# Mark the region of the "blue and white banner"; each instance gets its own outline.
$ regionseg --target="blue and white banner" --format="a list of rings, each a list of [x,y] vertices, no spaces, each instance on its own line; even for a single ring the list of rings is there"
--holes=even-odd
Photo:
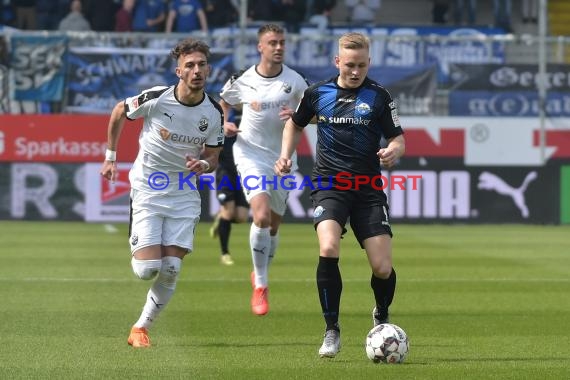
[[[176,62],[169,56],[170,50],[164,49],[157,49],[98,47],[80,48],[70,48],[69,59],[69,79],[66,111],[84,113],[109,113],[117,102],[139,93],[143,90],[158,85],[171,85],[178,82],[175,72]],[[225,52],[213,52],[209,62],[212,67],[206,90],[212,95],[216,97],[225,82],[234,71],[232,55]]]
[[[454,64],[451,68],[451,72],[453,84],[451,88],[459,90],[478,90],[501,91],[538,91],[540,83],[544,83],[548,91],[570,92],[570,65],[566,64],[548,64],[546,76],[541,79],[541,75],[538,71],[538,64],[482,64],[478,65],[468,64]]]
[[[364,27],[335,27],[328,30],[328,36],[315,27],[302,27],[300,33],[302,38],[288,40],[286,61],[289,65],[301,68],[309,67],[324,69],[333,66],[334,58],[338,53],[338,37],[347,32],[362,32],[371,38],[371,68],[378,67],[384,69],[391,67],[401,68],[428,65],[435,65],[438,69],[438,82],[447,83],[450,78],[450,65],[457,63],[484,64],[489,63],[503,63],[505,59],[505,46],[504,42],[484,40],[482,37],[505,34],[503,30],[499,28],[476,27],[470,28],[444,27]],[[238,54],[244,53],[245,57],[244,67],[249,67],[259,60],[257,45],[256,29],[247,29],[246,43],[238,44],[239,40],[235,38],[240,32],[238,28],[223,28],[214,32],[212,44],[217,47],[233,49],[237,60]],[[445,36],[451,38],[446,40],[424,38],[431,35],[436,36]]]
[[[66,65],[66,37],[50,37],[34,36],[12,35],[11,40],[11,47],[10,68],[13,72],[13,89],[12,98],[21,101],[59,101],[63,100]]]
[[[547,89],[547,96],[545,102],[545,109],[547,117],[570,117],[570,65],[553,64],[548,66],[548,73],[542,80],[537,65],[519,64],[512,64],[496,65],[492,64],[480,65],[457,64],[452,66],[451,71],[453,82],[449,97],[449,108],[451,116],[537,116],[540,109],[538,94],[538,85],[543,81]]]
[[[449,110],[450,116],[484,116],[536,117],[539,113],[539,103],[538,92],[534,91],[466,91],[457,90],[450,92],[449,100]],[[570,94],[567,92],[548,92],[545,103],[545,111],[547,117],[570,117]]]

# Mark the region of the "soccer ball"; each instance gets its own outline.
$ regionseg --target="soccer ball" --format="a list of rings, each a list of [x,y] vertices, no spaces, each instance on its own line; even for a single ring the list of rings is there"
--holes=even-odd
[[[372,328],[366,337],[366,341],[365,346],[367,357],[375,363],[400,363],[404,361],[409,349],[409,342],[406,334],[403,329],[396,325],[387,323],[376,325],[373,329]]]

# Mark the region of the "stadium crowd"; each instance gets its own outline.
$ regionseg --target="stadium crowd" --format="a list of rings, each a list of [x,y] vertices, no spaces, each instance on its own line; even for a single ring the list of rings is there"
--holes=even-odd
[[[0,25],[25,30],[71,30],[59,27],[62,20],[72,14],[76,17],[83,16],[88,26],[81,20],[81,26],[75,30],[154,32],[188,32],[199,30],[206,32],[213,28],[235,25],[239,19],[240,0],[0,0]],[[538,17],[538,0],[522,0],[520,6],[511,0],[494,0],[488,3],[475,0],[433,0],[420,2],[387,0],[306,0],[248,0],[248,22],[281,22],[291,34],[297,32],[302,24],[312,24],[324,29],[333,24],[373,24],[403,23],[406,18],[400,9],[405,8],[407,14],[422,14],[424,24],[475,25],[492,25],[512,32],[515,19],[523,24],[536,24]],[[513,14],[513,3],[519,12]],[[402,14],[402,21],[393,15]]]
[[[73,3],[79,2],[81,11],[93,31],[186,32],[197,30],[208,31],[209,28],[228,26],[237,23],[239,16],[239,0],[1,0],[0,24],[23,30],[57,30],[60,23],[68,14],[77,12],[78,5]],[[294,28],[301,22],[314,18],[315,22],[320,24],[327,21],[331,10],[336,4],[336,0],[315,0],[311,1],[293,0],[268,1],[264,0],[248,0],[248,21],[281,21]],[[108,17],[111,13],[115,17]],[[372,1],[379,4],[378,0]]]

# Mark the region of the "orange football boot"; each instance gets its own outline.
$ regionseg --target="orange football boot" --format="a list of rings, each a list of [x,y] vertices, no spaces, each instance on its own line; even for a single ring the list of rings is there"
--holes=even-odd
[[[254,289],[251,300],[251,304],[252,312],[257,315],[263,315],[267,314],[269,310],[268,295],[268,287],[259,287]]]
[[[131,330],[130,334],[128,338],[128,344],[135,348],[146,348],[151,346],[150,340],[148,334],[147,328],[140,328],[133,326]]]

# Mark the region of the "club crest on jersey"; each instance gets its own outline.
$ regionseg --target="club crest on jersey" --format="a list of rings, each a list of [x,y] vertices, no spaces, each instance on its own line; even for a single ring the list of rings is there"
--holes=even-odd
[[[208,119],[204,117],[202,117],[199,122],[198,126],[200,131],[203,132],[208,128]]]
[[[161,128],[159,132],[163,140],[168,140],[171,134],[166,128]]]
[[[324,212],[325,210],[322,206],[318,206],[314,211],[313,213],[313,217],[316,218],[320,217]]]
[[[359,103],[355,108],[356,112],[361,115],[367,115],[371,110],[370,106],[366,103]]]
[[[283,91],[288,94],[292,91],[292,87],[291,85],[287,83],[283,83],[281,88],[282,88]]]
[[[139,234],[135,233],[131,236],[131,245],[136,246],[138,243],[138,235]]]

